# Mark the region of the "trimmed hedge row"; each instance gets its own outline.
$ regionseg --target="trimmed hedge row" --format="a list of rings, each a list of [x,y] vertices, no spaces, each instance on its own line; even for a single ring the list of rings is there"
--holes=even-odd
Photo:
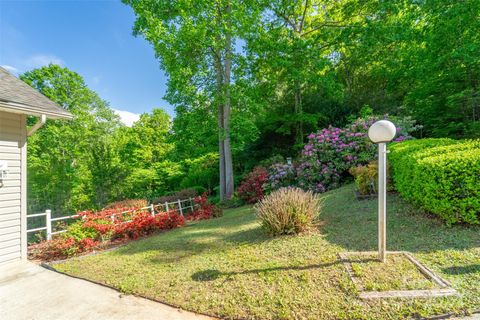
[[[408,200],[421,206],[426,210],[439,216],[448,224],[459,223],[480,224],[480,140],[425,139],[407,141],[391,145],[389,158],[394,182],[399,193]]]

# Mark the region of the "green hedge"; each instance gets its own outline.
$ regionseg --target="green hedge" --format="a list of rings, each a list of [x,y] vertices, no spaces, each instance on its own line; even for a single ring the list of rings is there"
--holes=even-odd
[[[441,217],[448,224],[459,223],[480,224],[480,140],[425,139],[394,143],[390,148],[389,160],[395,185],[399,193],[408,200],[419,205],[428,211]]]

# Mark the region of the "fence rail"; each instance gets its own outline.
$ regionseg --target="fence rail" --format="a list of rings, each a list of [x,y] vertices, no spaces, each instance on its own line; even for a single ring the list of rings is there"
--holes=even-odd
[[[167,212],[171,209],[175,209],[179,211],[180,215],[184,216],[188,210],[193,213],[195,206],[193,199],[189,198],[190,199],[179,199],[175,201],[171,202],[167,202],[159,204],[151,204],[145,207],[139,209],[129,210],[113,214],[109,216],[113,222],[116,216],[134,212],[148,210],[151,214],[154,217],[156,209],[161,208],[163,212]],[[74,215],[58,217],[52,218],[52,214],[51,210],[45,210],[45,212],[27,215],[27,218],[41,217],[45,216],[45,226],[35,228],[31,229],[27,229],[27,233],[36,232],[46,230],[46,239],[51,240],[54,235],[63,233],[67,231],[66,229],[61,230],[53,231],[53,227],[54,222],[77,218],[80,216],[78,215]]]

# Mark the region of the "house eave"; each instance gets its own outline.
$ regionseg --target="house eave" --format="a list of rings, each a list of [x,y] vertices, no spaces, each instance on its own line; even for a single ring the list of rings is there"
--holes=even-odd
[[[48,110],[44,110],[40,111],[37,108],[24,104],[17,103],[9,101],[0,101],[0,111],[3,111],[13,113],[22,114],[41,117],[42,115],[46,115],[49,119],[69,119],[67,120],[73,119],[73,116],[67,112],[63,113],[52,112]]]

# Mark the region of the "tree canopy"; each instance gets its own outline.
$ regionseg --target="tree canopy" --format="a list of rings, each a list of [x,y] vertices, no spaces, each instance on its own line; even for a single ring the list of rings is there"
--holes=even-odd
[[[187,187],[205,188],[221,199],[227,199],[234,194],[235,181],[255,165],[272,157],[296,157],[310,133],[329,125],[342,126],[364,113],[415,118],[423,129],[413,133],[419,137],[471,138],[480,136],[480,18],[480,2],[473,0],[372,1],[344,0],[340,1],[284,0],[260,1],[214,0],[188,1],[123,0],[137,15],[133,31],[153,45],[153,53],[168,76],[168,89],[164,98],[176,108],[173,120],[160,108],[144,115],[130,128],[122,125],[107,103],[90,90],[79,75],[67,69],[52,65],[27,72],[21,78],[75,115],[72,122],[51,121],[29,141],[30,196],[32,205],[68,211],[93,206],[102,206],[111,201],[128,197],[152,198]]]

